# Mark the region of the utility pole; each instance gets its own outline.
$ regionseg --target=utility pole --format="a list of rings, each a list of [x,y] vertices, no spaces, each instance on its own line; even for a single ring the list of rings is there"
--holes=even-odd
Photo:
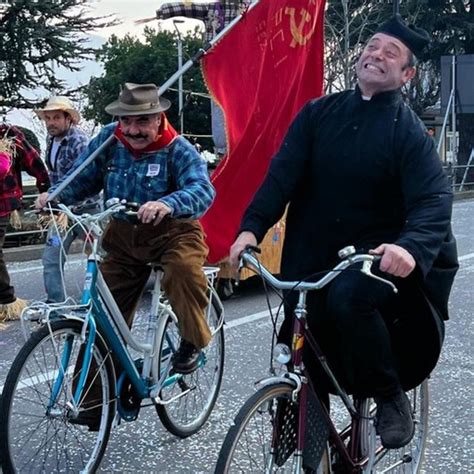
[[[393,14],[395,15],[399,13],[399,0],[393,0]]]
[[[178,80],[178,103],[180,122],[180,133],[183,134],[184,130],[184,125],[183,102],[183,76],[181,75]],[[182,39],[180,31],[177,24],[184,23],[184,20],[177,19],[173,19],[173,23],[177,33],[178,39],[178,69],[180,70],[183,65],[183,60]]]
[[[344,17],[344,54],[343,58],[344,64],[344,87],[348,90],[351,86],[350,81],[349,62],[350,64],[349,56],[350,40],[349,19],[349,15],[348,0],[342,0],[343,13]]]

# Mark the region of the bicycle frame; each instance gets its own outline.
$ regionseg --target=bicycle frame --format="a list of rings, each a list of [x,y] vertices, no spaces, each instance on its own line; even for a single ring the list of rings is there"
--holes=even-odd
[[[345,465],[346,472],[359,472],[366,467],[370,460],[370,455],[361,456],[361,430],[363,417],[369,415],[362,412],[366,411],[367,400],[357,400],[353,403],[349,396],[342,388],[328,365],[325,357],[316,341],[306,325],[306,309],[296,308],[293,326],[292,359],[294,363],[294,372],[303,377],[299,395],[300,401],[299,405],[297,443],[296,453],[302,456],[304,448],[307,419],[306,413],[308,394],[308,389],[312,392],[320,406],[324,419],[329,430],[329,437],[335,446],[338,453],[341,457],[340,461]],[[319,362],[335,387],[336,395],[340,397],[346,407],[351,418],[350,430],[340,434],[334,425],[327,408],[319,398],[311,380],[306,374],[302,359],[305,342],[309,344],[312,354]],[[349,446],[344,445],[344,439],[350,436],[351,442]],[[358,457],[360,458],[358,462],[353,461]]]
[[[243,253],[242,260],[255,269],[269,284],[278,289],[295,290],[299,292],[298,301],[294,311],[291,347],[291,357],[293,368],[287,375],[292,382],[296,384],[293,397],[299,396],[297,440],[294,456],[298,458],[297,472],[303,472],[303,454],[307,421],[306,411],[308,396],[308,390],[311,390],[321,408],[324,419],[329,430],[329,436],[341,458],[347,472],[359,472],[368,467],[377,453],[365,453],[361,456],[360,442],[361,438],[360,434],[363,418],[368,418],[367,400],[356,400],[355,405],[347,393],[343,390],[329,366],[324,355],[314,337],[308,329],[306,319],[307,312],[306,307],[307,292],[320,289],[332,281],[339,273],[355,263],[362,263],[361,271],[372,278],[383,281],[388,284],[396,291],[392,283],[371,273],[371,265],[375,258],[369,255],[343,254],[346,258],[317,282],[281,282],[260,265],[257,259],[247,251]],[[351,417],[350,432],[339,434],[325,406],[321,401],[306,371],[303,361],[303,350],[306,340],[309,344],[312,354],[319,362],[335,388],[336,394],[341,398]],[[280,376],[262,381],[259,385],[263,385],[281,380]],[[347,448],[343,440],[350,435],[350,444]],[[343,249],[352,252],[352,248]],[[360,412],[367,412],[366,416]]]
[[[156,358],[160,356],[157,350],[168,316],[177,322],[177,318],[169,307],[160,301],[162,271],[158,265],[151,265],[156,275],[152,295],[151,310],[149,314],[145,342],[139,342],[133,335],[124,318],[99,269],[99,258],[97,254],[99,239],[95,237],[92,241],[92,251],[88,258],[86,272],[80,305],[67,307],[73,310],[87,312],[83,322],[82,336],[86,339],[86,332],[89,328],[79,379],[69,407],[77,412],[89,371],[92,357],[92,351],[98,331],[106,345],[112,352],[122,371],[117,382],[119,390],[124,377],[128,377],[136,393],[141,399],[151,398],[158,404],[170,403],[188,392],[184,390],[179,396],[164,402],[159,397],[162,388],[175,383],[182,378],[182,374],[169,375],[168,366],[158,374],[158,362]],[[53,385],[49,406],[52,410],[62,385],[65,369],[68,365],[72,347],[72,339],[66,342],[62,354],[57,354],[61,369]],[[222,305],[212,284],[219,268],[207,267],[204,271],[209,282],[210,296],[209,311],[214,297],[222,310]],[[143,366],[140,373],[126,346],[129,346],[143,355]],[[214,332],[221,330],[223,323],[223,310],[222,317]],[[205,356],[201,355],[200,365],[205,363]]]

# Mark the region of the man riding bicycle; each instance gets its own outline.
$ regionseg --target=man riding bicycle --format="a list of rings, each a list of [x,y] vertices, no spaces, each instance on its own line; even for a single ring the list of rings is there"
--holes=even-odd
[[[53,192],[88,157],[113,134],[117,140],[83,170],[60,194],[60,200],[65,204],[73,203],[104,190],[104,199],[116,198],[138,204],[137,217],[118,213],[110,222],[103,238],[103,247],[107,252],[100,269],[128,325],[131,326],[135,310],[151,271],[149,263],[158,262],[164,267],[163,288],[178,317],[182,341],[173,361],[174,371],[181,373],[191,373],[197,368],[200,350],[210,342],[211,334],[204,314],[208,304],[207,281],[202,270],[208,251],[201,226],[197,219],[206,212],[212,202],[215,192],[210,182],[205,162],[190,143],[173,129],[164,113],[171,105],[167,99],[159,97],[157,85],[126,83],[118,99],[107,106],[106,111],[113,116],[118,117],[118,121],[104,127],[90,143],[71,171],[48,192]],[[48,199],[48,193],[42,193],[37,200],[36,207],[42,210]]]
[[[381,255],[379,270],[398,287],[399,293],[395,295],[390,287],[357,271],[346,271],[321,291],[308,293],[308,322],[332,368],[347,390],[360,397],[374,397],[377,403],[377,430],[386,448],[398,448],[407,444],[413,436],[414,427],[405,391],[418,385],[428,376],[436,364],[442,345],[449,293],[458,266],[456,245],[450,229],[452,195],[433,142],[422,123],[402,100],[400,88],[415,76],[415,57],[429,42],[429,35],[422,29],[407,25],[397,15],[378,29],[365,46],[356,66],[358,81],[356,89],[330,95],[307,103],[293,122],[277,155],[273,158],[267,176],[244,215],[238,237],[231,248],[230,261],[236,266],[239,255],[246,245],[256,245],[272,225],[280,219],[289,203],[281,270],[283,280],[318,279],[318,274],[332,267],[337,259],[337,250],[352,244],[359,251]],[[320,388],[324,380],[314,361],[305,359],[305,363]],[[280,339],[285,342],[291,322],[287,316],[280,331]],[[295,304],[295,294],[288,294],[285,314],[290,315]],[[325,390],[332,391],[327,380]]]

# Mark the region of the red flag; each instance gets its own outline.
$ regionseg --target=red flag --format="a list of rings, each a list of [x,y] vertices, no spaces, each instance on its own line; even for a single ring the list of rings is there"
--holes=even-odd
[[[276,153],[291,122],[297,113],[308,100],[321,95],[323,88],[323,32],[324,0],[261,0],[222,39],[204,58],[203,71],[210,92],[223,109],[226,119],[228,154],[213,174],[212,180],[217,192],[216,199],[211,208],[201,220],[207,235],[207,243],[210,247],[209,262],[218,262],[228,255],[230,246],[234,241],[243,213],[264,178],[271,158]]]

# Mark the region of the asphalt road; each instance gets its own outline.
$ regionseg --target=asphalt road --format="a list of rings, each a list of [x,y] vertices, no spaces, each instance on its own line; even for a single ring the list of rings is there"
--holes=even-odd
[[[101,468],[102,472],[212,473],[221,443],[232,420],[241,404],[254,390],[254,382],[267,375],[272,327],[269,318],[262,313],[266,307],[264,295],[258,285],[246,285],[237,295],[225,303],[226,319],[229,324],[226,330],[226,358],[223,384],[217,404],[206,426],[196,436],[183,440],[170,435],[161,425],[153,407],[144,408],[135,423],[124,423],[113,432]],[[451,301],[451,318],[446,327],[446,337],[441,359],[430,380],[430,420],[428,445],[422,471],[426,473],[474,473],[474,438],[472,404],[473,375],[472,340],[474,298],[472,289],[474,278],[474,200],[456,202],[454,208],[453,226],[458,242],[461,267],[454,286]],[[8,265],[19,296],[31,299],[43,298],[41,262],[33,261]],[[3,385],[10,365],[22,342],[19,323],[14,322],[0,328],[0,391]],[[83,261],[77,260],[67,265],[69,288],[74,293],[80,292]]]

